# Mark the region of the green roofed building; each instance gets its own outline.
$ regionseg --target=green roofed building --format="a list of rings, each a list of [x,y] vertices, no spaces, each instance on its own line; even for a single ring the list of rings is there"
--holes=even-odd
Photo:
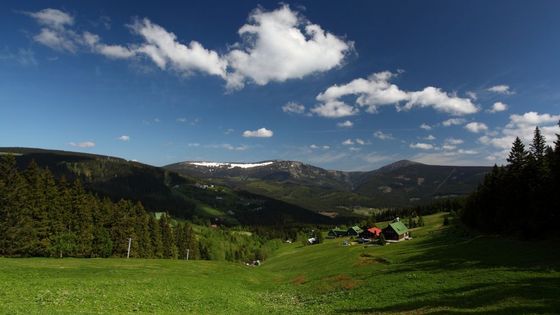
[[[328,233],[328,237],[335,238],[340,237],[347,236],[347,230],[335,229],[331,229]]]
[[[409,231],[407,227],[401,222],[397,221],[390,224],[384,229],[383,228],[383,233],[385,237],[385,239],[398,241],[407,238],[409,235]]]
[[[356,236],[360,235],[363,231],[360,227],[356,226],[352,226],[354,227],[350,227],[347,231],[347,235],[350,236]]]

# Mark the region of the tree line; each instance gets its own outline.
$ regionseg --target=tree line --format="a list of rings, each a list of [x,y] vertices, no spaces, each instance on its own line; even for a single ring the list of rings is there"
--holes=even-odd
[[[169,216],[164,214],[158,219],[152,214],[146,211],[140,202],[134,203],[128,200],[113,202],[107,198],[100,198],[84,190],[78,179],[71,183],[62,178],[57,181],[49,170],[40,168],[32,161],[25,170],[19,172],[13,155],[1,155],[0,160],[0,256],[21,257],[35,256],[46,257],[126,257],[128,250],[128,240],[132,238],[130,256],[140,258],[186,258],[188,250],[191,259],[199,259],[199,243],[191,225],[187,223],[178,223],[173,225]]]
[[[491,172],[487,175],[474,193],[467,198],[464,209],[461,213],[461,219],[466,225],[488,233],[517,235],[527,238],[532,238],[559,234],[558,224],[560,209],[560,136],[557,133],[554,147],[546,145],[546,140],[538,127],[534,131],[533,141],[527,150],[519,136],[514,141],[505,166],[494,166]]]

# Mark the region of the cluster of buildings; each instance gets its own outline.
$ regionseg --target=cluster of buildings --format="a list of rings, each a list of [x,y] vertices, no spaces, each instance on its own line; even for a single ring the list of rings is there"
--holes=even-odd
[[[410,238],[409,230],[404,223],[403,223],[397,218],[385,228],[381,229],[375,226],[371,227],[365,227],[353,226],[347,229],[337,229],[339,228],[331,229],[328,233],[328,238],[334,238],[350,236],[359,238],[363,240],[374,240],[380,238],[382,233],[386,240],[391,241],[399,241]]]

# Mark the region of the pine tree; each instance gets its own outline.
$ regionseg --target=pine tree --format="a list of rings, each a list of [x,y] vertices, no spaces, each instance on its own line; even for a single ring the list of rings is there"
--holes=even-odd
[[[156,219],[154,215],[150,215],[149,222],[149,228],[152,247],[153,252],[152,257],[155,258],[163,258],[163,246],[161,230],[158,220]]]
[[[507,159],[508,165],[511,169],[518,171],[522,169],[526,166],[528,154],[525,149],[523,142],[521,141],[519,137],[516,137],[508,157]]]
[[[530,153],[533,159],[538,162],[542,163],[544,156],[546,148],[546,141],[545,137],[541,134],[540,129],[536,126],[534,133],[534,134],[533,140],[530,146]]]
[[[163,258],[177,258],[177,253],[176,240],[175,242],[173,231],[169,221],[168,215],[164,213],[160,218],[159,223],[160,223],[161,233],[162,237],[161,237],[163,245]]]

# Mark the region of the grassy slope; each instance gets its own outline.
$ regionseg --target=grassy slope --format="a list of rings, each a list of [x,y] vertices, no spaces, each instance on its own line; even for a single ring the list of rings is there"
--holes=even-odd
[[[0,259],[0,313],[48,313],[52,312],[83,313],[123,313],[132,312],[185,313],[242,313],[253,314],[276,313],[390,313],[445,314],[482,313],[488,314],[547,313],[560,313],[560,250],[556,242],[522,242],[492,237],[464,238],[442,227],[442,215],[426,217],[426,226],[413,231],[414,240],[382,247],[341,246],[342,239],[328,240],[323,244],[305,247],[299,244],[287,244],[258,269],[225,262],[103,259]]]

